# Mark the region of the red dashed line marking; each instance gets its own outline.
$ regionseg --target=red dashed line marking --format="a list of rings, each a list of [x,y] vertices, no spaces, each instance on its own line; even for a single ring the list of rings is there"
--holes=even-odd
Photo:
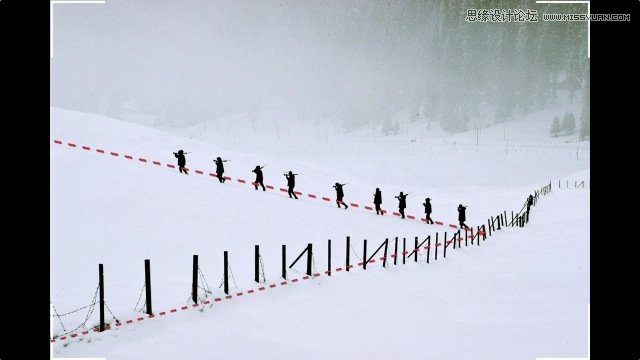
[[[261,287],[257,289],[260,291],[264,291],[265,289],[265,287]]]
[[[287,281],[284,281],[279,284],[281,285],[287,285]]]
[[[449,227],[453,228],[457,228],[458,226],[454,224],[449,224]]]
[[[435,221],[435,224],[442,225],[444,225],[443,222],[439,221]]]
[[[270,189],[274,189],[275,188],[271,185],[265,185],[266,188]]]
[[[160,312],[159,315],[162,316],[166,315],[166,312]]]
[[[303,280],[307,280],[311,277],[307,276],[303,276],[302,280],[303,278]]]
[[[73,333],[69,335],[72,337],[73,339],[73,337],[77,337],[78,336],[77,333]]]
[[[339,267],[340,268],[336,268],[336,272],[339,272],[343,270],[343,268]]]
[[[126,323],[129,324],[133,323],[133,320],[127,320]]]
[[[289,191],[285,188],[280,188],[280,191],[283,192],[287,192]]]
[[[407,218],[411,219],[415,219],[416,218],[412,215],[407,215]]]
[[[298,195],[302,195],[302,193],[297,191],[294,191],[294,194]]]
[[[217,177],[217,174],[215,173],[209,173],[209,176],[213,177]]]
[[[130,155],[126,155],[124,156],[126,159],[130,159],[130,160],[134,158]]]
[[[367,210],[373,210],[373,208],[369,206],[368,206],[363,207]]]
[[[345,268],[349,269],[355,267],[353,265],[349,265]]]
[[[160,165],[162,164],[158,161],[153,161],[152,163],[155,165]]]
[[[54,140],[54,143],[58,144],[62,144],[62,141],[58,140]]]
[[[203,304],[205,304],[205,305],[210,303],[210,301],[209,300],[205,300],[204,302],[203,300]]]
[[[171,164],[167,164],[165,165],[169,168],[173,168],[171,169],[175,168],[175,165]]]
[[[82,146],[82,149],[85,150],[90,150],[92,149],[88,146]]]
[[[138,160],[141,162],[146,162],[148,161],[144,158],[139,158]]]
[[[322,197],[322,200],[326,201],[330,201],[330,198],[326,197]]]
[[[319,273],[315,273],[314,272],[313,277],[318,277],[322,275]]]
[[[358,207],[360,206],[356,203],[350,203],[350,206],[358,208],[356,207]]]
[[[173,308],[175,309],[171,309],[170,312],[173,313],[177,312],[177,309]]]
[[[363,266],[364,263],[362,262],[357,263],[358,266]]]
[[[228,176],[224,176],[222,177],[226,180],[232,180],[232,178]]]
[[[96,152],[100,153],[104,153],[105,151],[102,149],[96,149]]]
[[[116,156],[118,156],[120,155],[116,152],[110,152],[110,155],[118,157]]]
[[[76,147],[77,145],[73,143],[68,143],[68,146],[71,147]]]
[[[225,299],[231,299],[232,297],[232,295],[227,295],[226,294]]]
[[[195,173],[199,174],[203,174],[203,171],[201,170],[195,170]]]
[[[254,290],[248,290],[247,292],[250,294],[254,293]]]
[[[308,197],[311,198],[316,198],[316,195],[312,194],[308,194]]]
[[[143,321],[144,319],[144,317],[139,317],[138,316],[137,321]]]
[[[65,336],[63,336],[58,339],[62,340],[66,340],[68,338]]]
[[[397,216],[401,216],[401,214],[397,212],[393,212],[393,215]]]
[[[241,292],[239,292],[235,295],[237,296],[241,296],[244,294]]]
[[[236,180],[240,183],[246,183],[246,181],[242,179],[238,179]]]
[[[219,298],[216,298],[215,297],[214,302],[219,302],[223,299]]]
[[[181,310],[187,310],[188,308],[188,306],[183,306],[182,305]]]
[[[191,305],[193,306],[191,307],[197,307],[200,305],[196,303],[195,303]]]
[[[291,280],[291,282],[295,282],[293,283],[300,281],[296,278],[295,278]]]
[[[271,288],[275,288],[276,286],[276,284],[270,284],[269,287]]]

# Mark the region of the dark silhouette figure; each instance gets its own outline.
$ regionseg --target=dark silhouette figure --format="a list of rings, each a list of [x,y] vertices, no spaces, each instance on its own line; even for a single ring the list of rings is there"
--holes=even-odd
[[[403,219],[405,218],[404,210],[406,207],[406,196],[407,198],[408,194],[403,194],[403,192],[399,192],[401,193],[397,196],[395,198],[399,200],[399,203],[398,208],[399,206],[399,211]]]
[[[466,210],[466,206],[464,206],[461,204],[459,204],[458,209],[457,208],[459,214],[458,217],[459,223],[461,228],[465,228],[468,227],[464,222],[466,219],[466,213],[465,215]]]
[[[222,160],[221,157],[218,157],[212,161],[216,164],[216,170],[217,178],[219,179],[220,183],[224,183],[226,180],[223,176],[224,171],[224,167],[223,163],[228,161]]]
[[[265,168],[258,165],[256,167],[252,172],[256,173],[256,179],[254,182],[255,190],[258,190],[258,185],[261,185],[263,191],[266,191],[265,187],[263,183],[263,176],[262,169]]]
[[[430,215],[432,211],[432,207],[430,201],[431,200],[430,198],[426,198],[424,203],[423,204],[425,208],[425,216],[426,222],[432,224],[434,223],[430,216]]]
[[[376,190],[374,196],[374,201],[376,212],[376,214],[382,215],[385,213],[381,210],[380,206],[382,202],[381,192],[379,188],[376,188]]]
[[[344,194],[343,190],[343,186],[347,184],[341,184],[336,182],[334,186],[333,187],[336,191],[336,202],[339,208],[342,203],[345,207],[346,210],[349,207],[343,201]]]
[[[529,216],[530,208],[533,204],[533,196],[531,195],[530,194],[527,200],[527,217]]]
[[[298,199],[295,193],[294,194],[295,180],[295,176],[299,174],[293,174],[292,171],[289,171],[288,174],[286,172],[284,175],[287,179],[288,190],[288,194],[291,199],[292,195],[295,199]]]
[[[186,161],[183,150],[179,150],[176,154],[176,152],[173,153],[174,155],[178,160],[178,165],[180,173],[184,173],[183,172],[188,175],[188,172],[186,168],[185,169]]]

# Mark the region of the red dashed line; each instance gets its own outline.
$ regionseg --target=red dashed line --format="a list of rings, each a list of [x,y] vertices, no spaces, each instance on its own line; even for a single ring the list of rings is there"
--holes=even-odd
[[[269,287],[271,288],[275,288],[276,286],[276,284],[270,284]]]
[[[161,165],[161,163],[157,161],[156,161],[151,162],[155,165]]]
[[[141,162],[146,162],[148,161],[144,158],[139,158],[138,160]]]
[[[330,201],[330,198],[326,197],[322,197],[322,200],[326,201]]]
[[[171,164],[167,164],[165,165],[169,168],[173,168],[171,169],[175,168],[175,165]]]
[[[226,180],[232,180],[232,178],[228,176],[224,176],[222,177]]]
[[[223,299],[219,298],[216,298],[215,297],[214,302],[219,302]]]
[[[426,222],[427,221],[426,218],[420,218],[421,221]]]
[[[265,289],[265,287],[261,287],[257,289],[260,291],[264,291]]]
[[[177,312],[177,309],[171,309],[170,312],[173,313]]]
[[[302,193],[297,191],[294,191],[294,194],[298,195],[302,195]]]
[[[265,185],[266,188],[270,189],[274,189],[275,188],[271,185]]]
[[[345,267],[349,269],[355,267],[352,265],[347,265],[349,266]]]
[[[360,206],[356,203],[350,203],[350,206],[354,207],[358,207]]]
[[[102,149],[96,149],[96,152],[100,153],[104,153],[105,151]]]
[[[284,281],[279,284],[281,285],[287,285],[287,283],[288,282]]]
[[[240,183],[246,183],[246,181],[242,179],[238,179],[236,180]]]
[[[126,155],[124,156],[126,159],[130,159],[130,160],[134,158],[130,155]]]
[[[240,292],[235,295],[237,296],[242,296],[243,294],[244,293]]]
[[[411,219],[415,219],[416,218],[412,215],[407,215],[407,218]]]
[[[137,321],[143,321],[144,319],[144,317],[139,317],[138,316]]]
[[[383,214],[388,212],[386,211],[388,210],[381,209],[381,211]]]
[[[453,228],[457,228],[457,225],[453,224],[449,224],[449,227]]]
[[[76,147],[76,144],[72,143],[68,143],[68,146],[71,147]]]
[[[393,215],[397,216],[401,216],[401,214],[397,212],[393,212]]]
[[[160,312],[159,315],[162,316],[166,315],[166,312]]]
[[[303,280],[307,280],[311,277],[307,276],[303,276],[302,280],[303,278]]]
[[[188,309],[188,306],[182,306],[181,309],[184,310]]]
[[[336,272],[339,272],[343,270],[343,268],[339,267],[340,268],[336,268]]]
[[[485,233],[486,232],[481,230],[476,232],[478,233],[476,234],[480,235],[484,235]]]
[[[54,140],[54,143],[58,144],[62,144],[62,141],[58,140]]]
[[[133,323],[133,320],[127,320],[126,323],[129,324]]]
[[[197,307],[200,305],[196,303],[195,303],[191,305],[193,306],[191,307]]]
[[[316,195],[312,194],[308,194],[308,197],[311,198],[316,198]]]
[[[232,295],[227,295],[226,294],[225,299],[231,299],[232,297]]]
[[[83,336],[84,335],[86,335],[90,332],[87,330],[86,330],[82,331]],[[118,324],[122,325],[119,323],[118,323]]]
[[[247,292],[250,294],[254,293],[254,290],[248,290]]]
[[[204,302],[203,300],[203,304],[208,304],[211,302],[209,300],[205,300]]]
[[[118,156],[120,155],[116,152],[110,152],[110,155],[114,156]]]
[[[442,225],[444,225],[443,222],[439,221],[435,221],[435,224]]]
[[[374,259],[372,259],[367,262],[369,263],[375,263],[376,260]]]
[[[364,263],[362,262],[357,263],[358,266],[363,266]]]
[[[66,340],[68,338],[65,336],[63,336],[58,339],[62,340]]]
[[[195,170],[195,173],[199,174],[203,174],[203,171],[201,170]]]
[[[122,326],[122,323],[118,322],[117,324],[116,322],[116,327]],[[88,334],[88,331],[87,332]]]
[[[295,282],[293,283],[300,281],[296,278],[295,278],[291,280],[291,282]]]
[[[289,191],[285,188],[280,188],[280,191],[284,192],[288,192]]]
[[[363,207],[367,210],[373,210],[373,208],[369,206],[368,206]]]
[[[82,146],[82,149],[85,150],[90,150],[92,149],[88,146]]]
[[[314,272],[313,277],[318,277],[322,275],[319,273],[315,273]]]
[[[72,337],[73,339],[73,337],[77,337],[78,336],[77,333],[73,333],[69,335]]]

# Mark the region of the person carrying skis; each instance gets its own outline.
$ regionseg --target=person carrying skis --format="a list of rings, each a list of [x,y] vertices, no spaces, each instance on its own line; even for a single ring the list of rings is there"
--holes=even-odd
[[[459,223],[461,228],[465,228],[469,227],[463,222],[466,220],[466,213],[465,215],[466,210],[466,206],[464,206],[461,204],[459,204],[458,209],[458,213],[459,213],[458,217]]]
[[[263,181],[263,174],[262,170],[265,166],[260,167],[262,166],[257,165],[255,169],[251,171],[256,174],[256,179],[254,182],[255,190],[258,190],[258,185],[261,185],[263,191],[266,191]]]
[[[296,199],[298,199],[295,193],[294,194],[295,180],[295,176],[300,174],[295,174],[290,171],[284,174],[287,180],[288,190],[288,194],[291,199],[292,195]]]
[[[381,210],[380,206],[382,202],[381,192],[379,188],[376,188],[376,190],[374,196],[374,201],[376,212],[376,214],[381,215],[382,215],[385,213]]]
[[[212,161],[216,164],[216,173],[218,180],[219,178],[220,183],[223,183],[227,180],[223,178],[224,168],[223,162],[227,162],[227,160],[222,161],[221,157],[218,157]]]
[[[176,152],[173,153],[174,155],[178,160],[178,165],[180,173],[184,173],[183,172],[188,175],[188,172],[186,168],[185,169],[186,161],[183,150],[179,150],[176,154]]]
[[[336,202],[339,208],[342,203],[345,207],[346,210],[348,208],[347,204],[343,202],[344,193],[343,190],[343,186],[347,184],[340,184],[337,181],[333,187],[336,191]]]
[[[527,218],[528,218],[530,210],[530,208],[533,204],[533,196],[530,194],[527,200]]]
[[[430,201],[431,200],[430,198],[426,198],[424,203],[423,204],[425,208],[425,219],[427,223],[432,224],[434,223],[432,219],[431,220],[430,215],[432,211],[432,207]]]
[[[397,196],[395,198],[399,200],[399,206],[398,204],[400,215],[401,213],[403,220],[405,217],[404,210],[406,207],[406,196],[407,198],[408,194],[403,194],[403,192],[399,192],[401,193]]]

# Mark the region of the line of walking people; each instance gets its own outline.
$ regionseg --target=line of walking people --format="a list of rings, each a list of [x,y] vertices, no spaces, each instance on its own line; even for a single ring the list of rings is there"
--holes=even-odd
[[[289,172],[283,174],[287,181],[288,190],[287,192],[290,198],[299,199],[294,191],[295,185],[295,177],[300,174]],[[256,191],[260,185],[263,191],[266,191],[262,169],[266,166],[255,165],[257,166],[251,171],[257,175],[253,184]],[[346,210],[348,206],[344,201],[344,192],[343,188],[347,183],[343,184],[336,182],[333,187],[336,192],[336,203],[339,208],[343,205]],[[221,184],[227,180],[223,177],[224,172],[224,167],[223,163],[228,161],[218,157],[212,161],[216,164],[216,175]],[[178,165],[180,173],[188,174],[186,167],[186,160],[184,155],[189,154],[180,149],[178,152],[174,152],[174,156],[178,159]],[[385,210],[381,209],[382,199],[382,194],[380,189],[376,188],[373,201],[377,215],[384,215]],[[403,220],[405,217],[406,199],[409,194],[405,194],[401,192],[393,198],[398,199],[398,208]],[[426,223],[432,224],[435,222],[431,219],[432,207],[430,198],[426,198],[424,204],[423,202]],[[463,222],[466,221],[466,206],[459,204],[457,209],[458,213],[458,219],[461,229],[468,226]]]

